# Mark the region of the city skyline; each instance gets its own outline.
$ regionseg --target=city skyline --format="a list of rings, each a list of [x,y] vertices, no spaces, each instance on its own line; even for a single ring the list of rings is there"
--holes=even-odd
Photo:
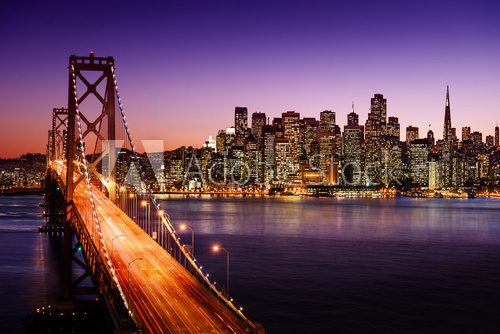
[[[334,112],[334,118],[338,126],[343,126],[350,125],[348,119],[350,114],[354,112],[357,115],[359,124],[364,124],[368,117],[370,110],[367,111],[365,117],[358,117],[364,115],[356,109],[356,104],[352,101],[350,110],[343,115],[339,116],[338,112],[332,109],[324,109],[314,114],[309,113],[305,114],[295,110],[284,110],[275,114],[268,114],[265,112],[248,110],[249,108],[241,106],[235,106],[236,110],[240,108],[247,109],[248,116],[245,122],[248,129],[252,129],[251,117],[254,113],[266,115],[266,124],[271,124],[273,118],[279,118],[283,113],[290,112],[294,112],[299,114],[301,118],[306,118],[317,119],[324,111]],[[443,125],[441,124],[434,125],[430,124],[426,127],[422,127],[415,125],[422,123],[411,122],[406,125],[398,121],[398,125],[401,126],[401,132],[398,138],[409,143],[405,133],[402,131],[408,128],[414,128],[420,135],[415,138],[425,138],[424,134],[431,130],[435,135]],[[165,145],[165,151],[169,151],[177,149],[181,147],[188,147],[201,148],[205,145],[207,138],[215,138],[218,131],[228,128],[235,128],[235,123],[227,123],[227,126],[219,126],[219,130],[207,135],[197,143],[191,144],[186,144],[180,143],[177,146]],[[484,138],[491,136],[495,137],[495,130],[498,126],[498,122],[484,133],[466,124],[462,126],[453,123],[453,127],[456,131],[457,138],[461,139],[460,133],[462,132],[464,127],[469,129],[470,132],[480,132]],[[44,149],[39,151],[20,151],[11,155],[8,154],[4,156],[0,155],[0,157],[5,159],[16,158],[28,153],[44,153]],[[397,122],[401,117],[397,114],[392,114],[387,112],[387,118],[396,118]],[[446,103],[448,103],[449,86],[446,86]],[[385,95],[380,93],[376,93],[374,95]],[[165,138],[160,138],[165,141],[169,140]],[[231,109],[228,113],[233,113]],[[446,105],[447,109],[451,106]],[[438,137],[436,138],[443,138],[444,136]]]
[[[465,125],[490,136],[499,118],[500,100],[495,98],[500,88],[499,73],[498,21],[495,16],[499,5],[493,2],[468,3],[464,2],[404,4],[387,2],[376,5],[362,1],[356,4],[319,2],[315,7],[303,2],[290,4],[281,2],[242,4],[221,3],[217,6],[172,3],[152,4],[138,11],[131,3],[120,7],[112,3],[102,5],[116,13],[116,21],[104,22],[104,14],[75,17],[75,24],[88,27],[72,34],[64,26],[63,16],[75,9],[72,4],[34,4],[25,8],[13,3],[4,4],[1,26],[6,33],[0,82],[0,107],[3,117],[0,127],[0,139],[16,144],[1,146],[0,157],[15,157],[27,152],[43,152],[48,123],[44,116],[53,108],[67,105],[64,89],[67,79],[64,63],[70,54],[87,54],[90,49],[100,56],[114,55],[117,60],[117,74],[127,113],[137,139],[165,139],[168,150],[182,145],[199,147],[209,134],[214,137],[235,105],[247,106],[250,111],[276,115],[293,109],[304,117],[316,117],[323,110],[334,110],[339,120],[345,119],[354,100],[361,124],[366,121],[371,95],[381,93],[389,99],[388,115],[398,115],[400,124],[417,126],[423,131],[429,124],[437,137],[442,137],[442,115],[443,88],[449,83],[452,95],[453,123],[458,130]],[[125,42],[131,38],[137,40],[133,46]],[[112,39],[105,31],[114,34]]]

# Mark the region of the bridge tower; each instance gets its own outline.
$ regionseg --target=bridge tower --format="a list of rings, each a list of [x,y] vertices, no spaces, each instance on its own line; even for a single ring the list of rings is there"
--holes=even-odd
[[[85,150],[84,146],[79,148],[80,140],[85,140],[92,133],[96,138],[96,147],[98,140],[107,145],[107,159],[103,160],[104,153],[96,160],[87,162],[89,172],[96,171],[98,163],[107,164],[101,168],[107,172],[103,175],[107,180],[107,190],[109,198],[114,202],[116,198],[116,169],[113,164],[116,160],[116,149],[113,144],[116,139],[115,119],[116,111],[115,83],[113,76],[114,59],[110,57],[95,57],[92,51],[88,57],[71,55],[69,60],[68,104],[67,125],[67,139],[65,152],[66,168],[66,184],[65,195],[66,209],[65,213],[64,254],[64,297],[68,299],[71,295],[72,266],[72,203],[74,190],[78,183],[84,179],[85,175],[75,178],[74,173],[78,167],[79,150]],[[94,96],[100,111],[96,117],[92,117],[91,113],[86,114],[78,107],[92,95]],[[77,97],[76,84],[82,84],[84,88]],[[105,84],[103,95],[97,87]],[[82,129],[82,138],[80,138],[78,127]],[[91,79],[97,76],[96,80]]]
[[[48,224],[40,229],[42,232],[59,231],[64,225],[64,199],[55,179],[53,172],[57,167],[57,161],[62,161],[65,155],[66,139],[66,131],[68,112],[68,108],[53,108],[52,117],[52,127],[48,134],[47,157],[47,173],[45,181],[46,192],[45,197],[46,212],[44,216],[48,217]]]

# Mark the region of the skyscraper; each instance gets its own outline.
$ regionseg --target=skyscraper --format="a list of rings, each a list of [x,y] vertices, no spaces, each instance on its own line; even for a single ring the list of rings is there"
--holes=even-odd
[[[498,149],[500,142],[499,142],[500,140],[500,133],[498,124],[495,128],[495,140],[494,144]]]
[[[463,127],[462,128],[462,141],[464,141],[468,139],[470,139],[471,131],[471,130],[470,126],[465,126]]]
[[[382,145],[382,136],[385,136],[386,132],[387,101],[382,94],[375,94],[371,101],[371,106],[365,126],[365,177],[366,184],[376,184],[381,182],[381,167],[382,157],[381,153]]]
[[[452,159],[454,147],[454,137],[451,125],[451,113],[450,108],[449,87],[447,86],[445,106],[445,113],[443,133],[442,154],[442,179],[444,187],[449,187],[453,186],[452,182],[453,178],[452,176],[453,172],[452,163],[453,159]]]
[[[438,154],[432,154],[432,152],[429,156],[428,167],[429,180],[428,181],[428,189],[432,191],[438,188],[441,188],[441,162],[439,157]]]
[[[256,139],[252,133],[245,139],[244,152],[244,156],[243,177],[249,178],[250,181],[253,182],[257,181],[259,183],[263,183],[262,164],[262,150],[260,150]]]
[[[263,152],[263,163],[264,161],[263,170],[263,175],[265,184],[269,185],[274,180],[276,171],[275,170],[275,147],[276,131],[276,127],[271,125],[265,125],[262,130]]]
[[[338,150],[338,146],[339,138],[337,138],[337,134],[340,130],[336,131],[336,119],[335,112],[329,110],[325,110],[320,113],[320,118],[318,132],[318,140],[320,152],[320,169],[323,175],[323,180],[325,184],[331,184],[332,180],[337,178],[331,178],[331,166],[334,160],[334,156],[339,153]]]
[[[397,184],[402,178],[403,167],[402,164],[403,146],[400,140],[395,136],[385,136],[383,137],[381,154],[383,167],[381,179],[382,183],[386,186]]]
[[[284,136],[283,131],[283,121],[281,117],[274,117],[272,121],[272,126],[274,126],[276,131],[275,136],[277,138],[282,137]]]
[[[428,165],[430,149],[430,144],[427,139],[416,139],[411,142],[409,146],[410,160],[410,176],[413,182],[414,183],[420,186],[428,186],[429,180],[429,165]]]
[[[488,148],[494,147],[494,137],[492,135],[488,135],[487,137],[486,135],[486,144]]]
[[[334,132],[335,130],[336,119],[335,112],[334,112],[330,110],[326,110],[320,113],[320,117],[319,130],[322,131],[329,131]]]
[[[397,117],[390,117],[388,118],[387,131],[387,136],[394,137],[398,140],[400,139],[400,125]]]
[[[266,123],[266,113],[256,112],[252,114],[252,125],[251,123],[252,129],[252,133],[256,140],[258,147],[261,147],[262,143],[262,127],[267,124]]]
[[[300,114],[293,111],[289,111],[282,114],[282,125],[284,138],[285,138],[290,142],[289,149],[289,154],[288,158],[290,165],[289,171],[293,173],[293,172],[298,170],[299,166],[300,145]]]
[[[386,135],[382,137],[381,153],[383,169],[381,179],[382,183],[386,186],[389,186],[393,184],[401,178],[402,164],[401,166],[402,150],[402,146],[400,140],[400,125],[397,117],[389,117],[387,125]]]
[[[429,130],[427,133],[427,139],[432,147],[433,146],[435,145],[435,139],[434,134],[432,130]]]
[[[216,137],[216,152],[218,152],[222,154],[226,154],[226,134],[225,130],[219,130],[219,131]]]
[[[217,151],[216,139],[215,141],[210,135],[203,145],[203,148],[207,148],[213,150],[214,152],[218,152]]]
[[[309,161],[312,155],[312,143],[317,140],[316,139],[317,132],[318,128],[318,121],[314,118],[306,118],[306,117],[302,119],[302,122],[305,128],[304,131],[304,140],[303,140],[305,148],[306,157]]]
[[[280,184],[285,184],[289,182],[289,174],[294,172],[293,167],[289,161],[291,153],[290,150],[291,146],[290,141],[285,138],[275,138],[275,163],[276,173],[275,180]]]
[[[374,94],[374,96],[371,100],[371,109],[370,107],[371,112],[376,114],[379,116],[381,131],[381,135],[385,135],[386,134],[387,112],[387,101],[383,96],[382,94]]]
[[[482,144],[482,133],[477,131],[475,131],[470,134],[470,139],[471,139],[473,143],[477,145]]]
[[[410,145],[412,141],[419,138],[419,128],[411,125],[406,128],[406,141],[407,145]]]
[[[320,159],[320,166],[319,166],[323,176],[323,182],[327,184],[327,182],[329,179],[329,167],[333,161],[334,156],[335,152],[335,134],[333,131],[325,130],[318,130],[318,136]]]
[[[347,125],[359,125],[359,115],[354,112],[352,112],[348,114],[348,120]]]
[[[245,137],[246,132],[248,127],[248,111],[246,107],[236,107],[235,110],[235,133],[236,141],[237,139],[239,145],[241,145]]]
[[[357,120],[359,119],[357,114],[352,111],[348,116],[348,125],[344,126],[343,137],[342,171],[344,178],[343,182],[347,185],[358,185],[362,184],[363,166],[363,161],[364,127],[359,125]]]

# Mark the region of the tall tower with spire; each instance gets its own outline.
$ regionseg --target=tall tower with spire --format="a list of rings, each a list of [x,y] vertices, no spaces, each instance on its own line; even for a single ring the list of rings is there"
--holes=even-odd
[[[444,131],[443,133],[444,139],[447,139],[446,135],[447,137],[450,133],[451,135],[451,118],[450,105],[449,90],[449,86],[447,86],[446,96],[445,109],[444,127]]]
[[[453,145],[453,136],[451,124],[451,112],[450,107],[449,86],[447,86],[446,94],[445,109],[445,113],[443,133],[442,156],[443,185],[446,187],[450,187],[453,186],[452,167]]]

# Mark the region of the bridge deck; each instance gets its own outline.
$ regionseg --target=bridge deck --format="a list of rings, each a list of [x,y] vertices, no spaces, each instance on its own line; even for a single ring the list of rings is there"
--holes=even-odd
[[[153,333],[245,333],[248,327],[204,288],[198,280],[194,277],[178,262],[100,191],[94,187],[93,192],[105,244],[116,270],[117,276],[127,298],[138,312],[146,331]],[[82,183],[75,190],[74,202],[77,208],[83,208],[87,205],[84,201],[87,196]],[[128,272],[128,264],[139,257],[143,259],[133,262]],[[130,295],[127,291],[128,279],[130,273]],[[122,233],[123,237],[115,238]]]

